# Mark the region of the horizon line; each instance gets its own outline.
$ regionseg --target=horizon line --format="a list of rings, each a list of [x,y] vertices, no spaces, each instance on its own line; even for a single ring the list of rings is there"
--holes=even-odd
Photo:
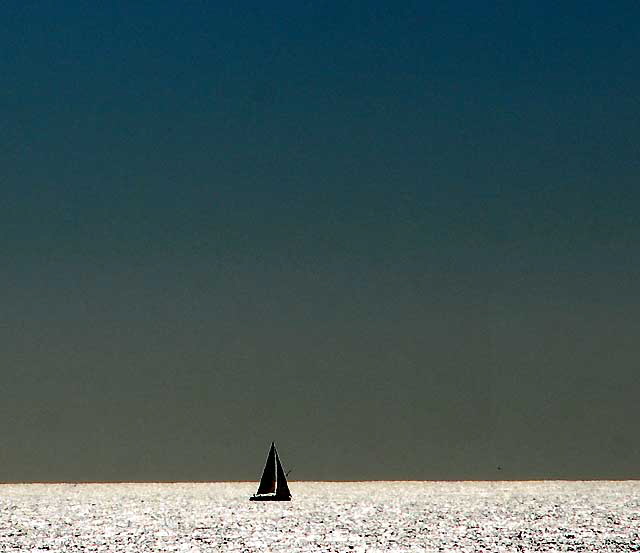
[[[288,482],[301,483],[392,483],[396,482],[413,483],[494,483],[508,483],[521,482],[525,483],[542,482],[629,482],[640,481],[640,478],[624,478],[619,478],[537,478],[515,479],[428,479],[424,480],[414,479],[364,479],[360,480],[350,479],[314,480],[294,480],[288,479]],[[213,484],[236,483],[255,483],[260,481],[255,479],[247,480],[241,480],[30,480],[0,481],[0,485],[27,485],[31,484],[40,485],[86,484]]]

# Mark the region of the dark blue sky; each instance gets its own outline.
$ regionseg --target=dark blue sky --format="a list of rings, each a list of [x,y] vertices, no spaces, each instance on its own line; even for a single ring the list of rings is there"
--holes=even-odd
[[[206,2],[174,3],[8,2],[0,10],[0,110],[2,303],[0,367],[2,371],[0,480],[257,479],[268,443],[275,438],[297,478],[438,478],[639,477],[640,449],[635,438],[638,394],[640,145],[640,7],[635,3],[529,3],[482,6],[475,3],[252,3],[227,8]]]

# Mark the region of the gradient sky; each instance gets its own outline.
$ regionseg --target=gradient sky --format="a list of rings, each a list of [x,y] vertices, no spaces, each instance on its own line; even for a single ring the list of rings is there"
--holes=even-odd
[[[640,478],[640,258],[640,5],[636,2],[535,2],[482,4],[475,2],[249,2],[229,8],[209,2],[9,2],[0,7],[0,372],[0,480],[203,480],[258,479],[270,441],[275,440],[292,479]]]

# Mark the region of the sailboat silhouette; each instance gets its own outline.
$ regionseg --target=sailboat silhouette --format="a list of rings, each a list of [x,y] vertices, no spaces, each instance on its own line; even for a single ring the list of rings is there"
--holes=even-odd
[[[288,485],[285,473],[283,469],[277,452],[274,443],[272,442],[267,458],[257,493],[250,497],[250,501],[291,501],[291,494]]]

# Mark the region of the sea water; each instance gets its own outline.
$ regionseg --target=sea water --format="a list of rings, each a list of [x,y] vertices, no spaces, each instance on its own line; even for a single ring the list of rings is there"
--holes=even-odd
[[[376,482],[344,483],[290,482],[293,502],[248,502],[248,498],[255,490],[255,483],[100,484],[29,484],[0,486],[0,551],[101,552],[181,552],[238,551],[304,552],[451,551],[461,552],[494,551],[640,551],[640,482]]]

